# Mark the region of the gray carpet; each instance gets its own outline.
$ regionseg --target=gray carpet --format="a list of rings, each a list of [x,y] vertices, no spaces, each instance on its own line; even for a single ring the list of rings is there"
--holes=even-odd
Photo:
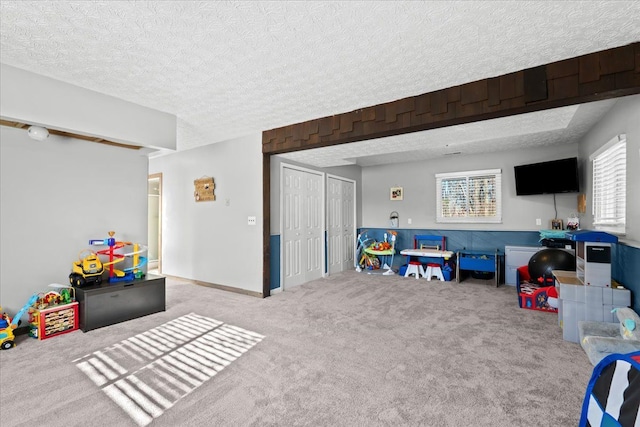
[[[578,423],[581,405],[592,367],[578,343],[564,342],[554,314],[519,309],[514,288],[471,279],[460,284],[389,276],[378,276],[350,271],[312,282],[263,300],[167,278],[167,311],[85,333],[78,331],[41,341],[20,335],[15,348],[0,352],[0,409],[2,426],[134,426],[146,424],[131,415],[79,366],[94,354],[109,352],[112,359],[123,342],[170,329],[171,352],[188,342],[202,355],[191,359],[186,349],[178,356],[194,367],[198,359],[210,367],[193,373],[197,383],[181,370],[182,384],[169,378],[161,383],[143,369],[143,362],[126,367],[160,390],[175,382],[176,391],[165,390],[165,405],[151,414],[149,426],[286,426],[309,425],[366,426],[572,426]],[[175,327],[175,321],[190,314],[258,337],[228,362],[216,364],[217,356],[207,353],[211,340],[204,335],[219,326],[215,323],[196,338],[210,340],[203,346]],[[145,395],[146,386],[129,393],[132,400],[152,400],[154,393]],[[223,349],[236,344],[226,344],[229,329],[221,339]],[[173,369],[171,363],[163,365],[165,375]],[[123,352],[121,365],[129,358]],[[149,340],[148,349],[158,345]]]

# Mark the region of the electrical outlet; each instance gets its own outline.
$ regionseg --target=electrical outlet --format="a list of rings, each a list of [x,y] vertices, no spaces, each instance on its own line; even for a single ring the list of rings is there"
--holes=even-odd
[[[542,223],[541,224],[541,220],[542,219],[538,218],[536,220],[536,225],[540,226]]]
[[[408,218],[408,224],[412,224],[412,219],[410,218]]]
[[[256,225],[256,217],[254,216],[249,216],[248,219],[248,225]]]

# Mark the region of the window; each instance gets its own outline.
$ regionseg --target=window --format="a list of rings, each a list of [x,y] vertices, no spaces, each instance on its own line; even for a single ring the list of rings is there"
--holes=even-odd
[[[437,213],[436,222],[501,223],[501,169],[436,174]]]
[[[622,134],[613,138],[591,157],[593,164],[593,201],[592,206],[594,219],[593,220],[594,227],[598,230],[621,234],[625,234],[626,214],[626,135]]]

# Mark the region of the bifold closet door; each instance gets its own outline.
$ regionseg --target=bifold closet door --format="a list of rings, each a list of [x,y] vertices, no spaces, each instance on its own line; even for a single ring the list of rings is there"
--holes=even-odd
[[[328,177],[327,196],[328,252],[327,256],[328,262],[328,270],[329,274],[334,274],[352,268],[354,264],[353,260],[354,254],[354,183],[352,182],[333,177]]]
[[[290,288],[315,279],[322,277],[322,205],[322,175],[312,173],[295,169],[284,168],[283,185],[284,208],[283,217],[283,269],[282,273],[284,289]]]

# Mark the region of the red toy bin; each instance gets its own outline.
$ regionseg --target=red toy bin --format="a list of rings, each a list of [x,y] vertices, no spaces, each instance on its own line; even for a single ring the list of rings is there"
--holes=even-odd
[[[73,331],[78,329],[79,325],[78,308],[78,302],[71,302],[71,303],[49,307],[42,309],[32,309],[29,314],[30,328],[29,335],[40,340],[42,340]]]

